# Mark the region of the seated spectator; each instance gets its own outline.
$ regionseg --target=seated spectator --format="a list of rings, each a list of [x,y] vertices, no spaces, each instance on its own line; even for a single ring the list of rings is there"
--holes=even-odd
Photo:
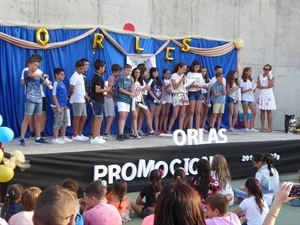
[[[9,225],[20,225],[24,224],[29,225],[33,225],[32,219],[33,215],[33,212],[37,198],[41,192],[41,189],[37,187],[31,187],[27,189],[26,189],[21,196],[21,200],[20,200],[22,207],[24,211],[22,211],[12,216],[9,220]]]
[[[142,189],[140,193],[135,202],[131,202],[131,206],[134,211],[141,217],[144,218],[149,215],[154,213],[156,201],[159,195],[162,188],[161,183],[163,173],[161,170],[155,169],[150,172],[150,174],[148,178],[151,184],[148,185]],[[145,203],[143,200],[144,196],[145,198]]]
[[[255,225],[262,224],[268,212],[269,212],[269,208],[266,202],[263,198],[262,191],[259,181],[253,177],[247,179],[245,185],[245,189],[249,198],[244,199],[240,204],[237,209],[234,210],[234,214],[235,212],[240,218],[242,225],[245,221],[246,223],[244,224],[251,225]]]
[[[72,192],[66,189],[59,186],[52,186],[42,191],[40,195],[38,196],[34,210],[34,214],[32,219],[34,225],[74,225],[76,216],[76,208],[77,204],[76,195]]]
[[[217,193],[208,197],[206,200],[207,214],[206,212],[207,219],[205,219],[206,225],[219,225],[223,224],[230,225],[241,225],[241,223],[238,216],[234,213],[228,213],[228,201],[225,195]]]
[[[84,225],[121,225],[122,223],[121,217],[118,211],[115,206],[106,203],[105,196],[107,192],[107,182],[104,180],[96,180],[86,186],[83,190],[84,195],[84,199],[86,206],[86,210],[83,215],[84,219]]]
[[[115,206],[119,212],[121,216],[122,220],[122,223],[124,223],[130,220],[130,211],[131,213],[130,201],[129,197],[127,195],[127,183],[125,180],[121,179],[116,179],[113,184],[113,188],[109,194],[107,196],[106,194],[107,203]]]
[[[22,185],[18,184],[12,184],[14,185],[9,185],[7,189],[5,199],[4,197],[4,202],[3,206],[1,210],[1,217],[7,221],[8,222],[11,217],[17,213],[23,211],[23,209],[20,202],[21,196],[23,192],[23,188]]]
[[[180,167],[176,169],[175,169],[173,177],[173,180],[177,182],[182,182],[186,183],[187,182],[186,179],[186,172],[184,168]]]

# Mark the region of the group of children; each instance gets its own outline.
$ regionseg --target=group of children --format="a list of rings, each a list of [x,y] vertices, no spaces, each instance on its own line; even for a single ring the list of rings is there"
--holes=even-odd
[[[82,134],[87,117],[86,101],[91,103],[93,115],[90,144],[103,144],[107,139],[112,139],[111,128],[116,115],[115,110],[116,105],[119,115],[117,140],[122,141],[129,138],[125,133],[125,126],[129,112],[132,112],[131,131],[130,137],[139,139],[145,134],[142,130],[143,120],[146,116],[147,132],[150,136],[162,133],[172,134],[172,129],[178,117],[178,129],[202,128],[207,133],[205,126],[209,129],[214,127],[217,120],[216,128],[220,129],[225,106],[226,98],[229,110],[229,132],[237,132],[234,128],[238,117],[238,103],[240,99],[243,107],[243,119],[246,132],[257,131],[254,127],[256,112],[256,104],[253,93],[257,87],[261,90],[257,103],[261,111],[262,132],[271,132],[272,118],[271,110],[276,109],[275,99],[272,90],[275,78],[270,72],[271,66],[267,64],[264,68],[264,74],[259,76],[257,84],[252,81],[252,70],[249,66],[244,69],[240,82],[238,82],[238,73],[232,69],[225,80],[221,66],[215,66],[215,75],[210,81],[207,68],[201,67],[199,61],[194,60],[188,70],[186,64],[181,62],[176,64],[172,75],[169,69],[164,69],[162,78],[159,77],[159,71],[154,67],[149,70],[149,77],[145,64],[140,64],[134,69],[127,63],[123,68],[123,73],[120,77],[122,69],[120,65],[114,63],[111,68],[112,74],[105,83],[104,76],[106,70],[104,61],[97,59],[94,63],[94,74],[88,86],[85,74],[89,66],[89,62],[86,58],[75,62],[75,71],[71,77],[68,91],[63,81],[65,74],[62,68],[54,68],[55,81],[52,92],[52,107],[54,114],[53,137],[52,144],[62,144],[73,141],[85,141],[90,139]],[[41,84],[49,87],[52,83],[48,80],[48,76],[38,69],[41,59],[34,54],[27,62],[28,66],[23,72],[22,77],[26,86],[25,109],[25,115],[21,129],[20,145],[25,145],[24,137],[32,116],[34,116],[36,135],[36,144],[47,143],[44,139],[40,138],[42,107],[46,107],[43,101]],[[68,121],[68,110],[67,103],[68,99],[72,106],[73,118],[72,124],[73,134],[72,139],[66,138],[66,128]],[[105,114],[107,123],[104,134],[100,135],[101,125]],[[252,112],[250,123],[247,123],[248,109]],[[265,117],[267,112],[268,128],[264,129]],[[206,125],[207,114],[210,114],[209,126]],[[169,119],[169,112],[172,105],[172,114]]]

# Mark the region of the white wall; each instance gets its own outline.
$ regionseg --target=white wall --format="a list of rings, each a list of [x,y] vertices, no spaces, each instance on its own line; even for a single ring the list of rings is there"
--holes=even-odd
[[[299,42],[300,38],[299,28],[300,14],[300,0],[294,0],[162,0],[42,0],[0,0],[0,23],[9,25],[42,26],[47,28],[56,27],[68,27],[97,26],[101,25],[112,28],[122,30],[124,24],[128,22],[133,23],[136,28],[136,32],[148,35],[178,37],[194,36],[210,38],[220,40],[231,40],[239,38],[244,39],[245,47],[241,52],[242,66],[252,66],[255,79],[262,71],[263,64],[270,63],[273,67],[273,74],[277,77],[274,90],[277,102],[277,109],[274,113],[273,129],[283,130],[284,114],[294,113],[300,117],[300,46]],[[256,126],[260,128],[259,115],[257,117]]]

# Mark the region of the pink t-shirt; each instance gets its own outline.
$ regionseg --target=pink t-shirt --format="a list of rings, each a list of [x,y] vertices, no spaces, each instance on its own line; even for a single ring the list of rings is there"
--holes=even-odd
[[[114,76],[110,76],[108,79],[108,86],[112,86],[110,87],[114,88],[116,84],[116,78]],[[113,98],[113,97],[108,91],[107,94],[104,96],[107,98]]]
[[[211,219],[205,219],[206,225],[241,225],[240,219],[238,217],[235,213],[228,213],[227,216],[223,217],[214,217]]]
[[[91,209],[87,211],[83,214],[84,220],[84,224],[87,225],[122,225],[122,222],[121,217],[118,211],[115,206],[105,203],[99,203]]]
[[[152,214],[144,218],[141,225],[153,225],[154,223],[154,214]]]

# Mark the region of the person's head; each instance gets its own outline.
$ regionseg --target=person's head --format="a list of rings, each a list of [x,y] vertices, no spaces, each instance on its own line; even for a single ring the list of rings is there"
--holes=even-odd
[[[156,192],[160,192],[162,188],[161,181],[162,181],[163,171],[159,169],[155,169],[151,171],[148,178],[152,185],[153,190]]]
[[[190,66],[189,68],[189,72],[194,72],[192,73],[200,72],[200,70],[201,66],[199,61],[198,60],[194,60]]]
[[[184,168],[180,167],[176,169],[175,169],[174,173],[173,178],[176,182],[186,182],[186,172]]]
[[[227,162],[226,158],[223,155],[217,154],[218,155],[214,155],[211,166],[211,170],[214,171],[215,171],[216,175],[218,178],[219,183],[221,187],[225,189],[226,185],[231,182],[231,177]]]
[[[4,212],[3,218],[6,219],[6,217],[10,204],[14,203],[18,203],[20,200],[21,196],[23,192],[23,188],[22,185],[18,184],[12,184],[14,185],[9,185],[6,191],[6,194],[4,198],[3,212]]]
[[[36,203],[36,201],[40,193],[42,192],[40,188],[36,187],[31,187],[27,189],[26,189],[21,196],[21,198],[20,202],[24,211],[33,211]]]
[[[176,74],[181,75],[185,73],[187,69],[187,67],[185,63],[181,62],[180,62],[176,64],[175,64],[174,68],[173,73],[178,73]]]
[[[250,67],[245,67],[243,70],[243,72],[241,78],[245,83],[248,79],[251,81],[252,81],[251,74],[252,76],[252,68]]]
[[[270,172],[269,176],[273,176],[272,169],[271,170],[272,166],[272,165],[270,161],[271,158],[270,157],[266,157],[265,154],[261,153],[255,153],[252,158],[252,163],[255,168],[260,169],[262,166],[267,165]]]
[[[152,69],[151,67],[149,71],[150,77],[150,79],[152,79],[156,80],[158,77],[158,69],[154,67],[152,67]]]
[[[263,74],[266,75],[272,70],[272,66],[270,64],[266,64],[263,68]]]
[[[89,60],[85,58],[83,58],[79,60],[82,61],[84,64],[84,71],[87,71],[89,68]]]
[[[164,68],[162,72],[162,79],[164,80],[168,80],[170,78],[170,74],[171,74],[170,70],[166,68]]]
[[[128,64],[125,64],[123,68],[123,75],[126,77],[130,76],[132,68],[132,66]]]
[[[30,57],[32,58],[36,58],[36,60],[38,60],[41,64],[42,58],[43,60],[42,56],[37,53],[32,54]]]
[[[154,218],[154,225],[205,225],[204,216],[202,210],[202,204],[198,194],[194,189],[187,184],[182,182],[175,182],[177,183],[172,183],[165,186],[160,194],[157,199],[155,213]]]
[[[203,78],[205,81],[205,83],[209,83],[210,81],[208,74],[208,71],[206,67],[202,66],[200,69],[200,73],[202,74]]]
[[[142,63],[138,65],[137,68],[139,68],[141,73],[141,79],[146,79],[148,75],[147,66],[146,68],[145,64]]]
[[[64,80],[65,76],[64,69],[60,68],[54,68],[54,74],[57,81],[61,81]]]
[[[75,66],[75,71],[79,74],[83,74],[85,70],[85,67],[84,62],[80,61],[82,60],[77,60],[79,61],[76,61]]]
[[[135,83],[139,78],[140,76],[140,72],[139,67],[138,69],[137,67],[133,69],[131,73],[132,78],[133,77]]]
[[[215,73],[220,72],[222,73],[222,67],[220,65],[216,65],[214,68],[214,71]]]
[[[107,192],[107,182],[104,180],[96,180],[86,186],[83,190],[84,198],[85,203],[88,209],[90,209],[94,207],[96,205],[103,200]]]
[[[261,187],[259,182],[256,178],[252,177],[251,177],[247,179],[245,183],[245,189],[247,193],[249,196],[253,196],[255,197],[255,201],[260,210],[261,214],[263,210],[263,201],[262,203],[263,196]]]
[[[125,180],[121,179],[116,179],[118,180],[115,180],[113,184],[113,188],[112,188],[114,191],[118,196],[120,200],[120,203],[122,202],[124,197],[127,193],[127,182]],[[120,204],[120,208],[122,207],[121,204]]]
[[[218,72],[215,74],[216,80],[216,82],[221,83],[222,83],[223,75],[223,73],[222,72]]]
[[[30,57],[27,61],[28,70],[32,72],[35,72],[38,68],[40,64],[40,59],[36,57]]]
[[[73,180],[75,179],[70,178],[66,178],[66,179],[62,181],[61,185],[63,188],[67,188],[67,189],[76,193],[77,193],[78,189],[78,185],[77,181]]]
[[[97,71],[102,75],[105,73],[105,62],[103,60],[97,59],[96,61],[95,59],[94,65],[94,69]]]
[[[197,187],[199,193],[203,199],[207,199],[206,198],[208,194],[208,190],[210,179],[209,181],[210,171],[210,165],[207,159],[201,158],[197,163],[197,170],[198,176],[201,180],[201,182],[199,186]]]
[[[118,64],[114,64],[111,66],[111,70],[113,74],[113,76],[118,77],[119,77],[122,70],[122,67]]]
[[[206,198],[205,202],[206,204],[207,212],[206,214],[210,219],[214,217],[221,217],[227,214],[228,210],[228,201],[225,195],[218,193],[215,194],[210,196]]]
[[[74,225],[75,223],[77,202],[76,196],[74,192],[72,192],[65,188],[58,186],[51,186],[41,192],[37,199],[32,220],[34,225]]]
[[[234,82],[237,86],[239,85],[238,82],[238,74],[236,70],[232,70],[228,73],[227,77],[226,82],[227,80],[227,84],[229,87],[230,89],[233,85]]]

